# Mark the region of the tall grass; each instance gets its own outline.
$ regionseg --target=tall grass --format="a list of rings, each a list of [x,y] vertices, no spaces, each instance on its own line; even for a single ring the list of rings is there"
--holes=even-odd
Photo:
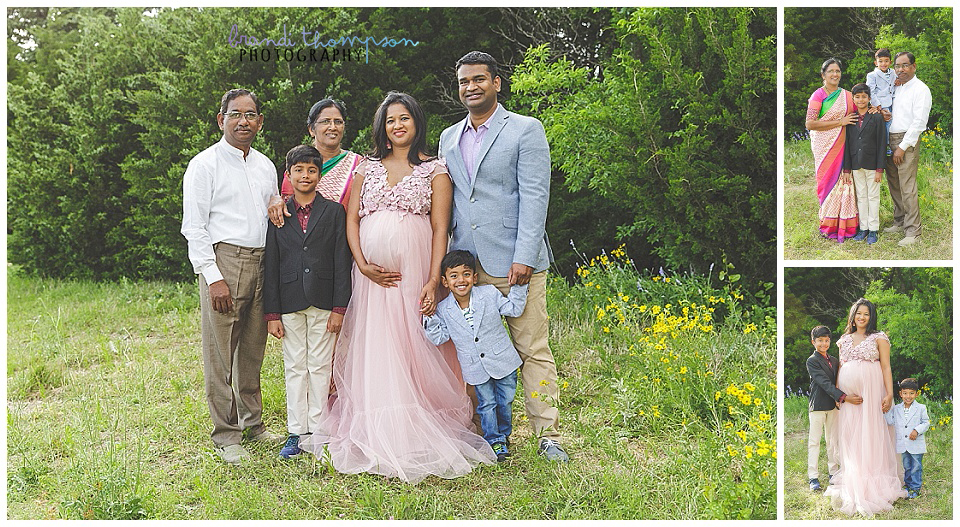
[[[874,517],[881,520],[896,520],[949,519],[953,518],[953,485],[952,456],[953,452],[952,399],[933,399],[922,391],[916,400],[926,406],[932,425],[926,434],[927,453],[923,458],[923,483],[920,499],[898,500],[892,510]],[[784,504],[785,520],[822,520],[849,519],[846,515],[832,508],[828,499],[820,493],[811,492],[808,487],[807,468],[808,397],[801,395],[784,397]],[[828,474],[824,443],[821,442],[820,464],[819,469],[821,476]]]
[[[774,328],[770,313],[742,294],[729,269],[724,278],[639,273],[618,254],[583,266],[592,278],[571,286],[556,278],[549,283],[550,340],[560,371],[560,406],[563,443],[573,459],[569,464],[552,464],[536,454],[537,444],[523,414],[521,397],[515,403],[514,457],[508,463],[481,468],[456,480],[428,479],[414,486],[372,475],[343,475],[308,455],[287,463],[277,459],[278,445],[250,445],[253,459],[242,467],[223,466],[213,452],[199,356],[199,314],[196,284],[65,282],[29,277],[10,267],[8,277],[8,329],[7,512],[10,519],[79,518],[110,519],[636,519],[775,518],[775,377]],[[279,345],[271,338],[263,369],[264,420],[277,433],[285,429],[284,385]],[[596,306],[602,306],[607,316],[598,320]]]
[[[930,130],[921,135],[920,163],[917,176],[922,232],[919,243],[902,248],[896,244],[903,238],[902,233],[880,233],[878,242],[872,245],[848,241],[841,244],[821,237],[818,228],[818,205],[814,162],[809,140],[784,141],[784,215],[783,222],[784,258],[789,260],[876,259],[915,259],[952,260],[952,194],[953,182],[952,139],[936,130]],[[881,187],[880,230],[892,224],[893,207],[884,175]]]

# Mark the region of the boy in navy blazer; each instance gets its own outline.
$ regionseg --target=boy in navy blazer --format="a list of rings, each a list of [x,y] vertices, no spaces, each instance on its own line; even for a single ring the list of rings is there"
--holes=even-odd
[[[919,387],[916,378],[907,378],[899,383],[902,402],[888,410],[884,415],[886,423],[894,427],[896,438],[896,451],[902,455],[902,461],[904,469],[904,479],[908,492],[908,499],[919,497],[919,491],[922,484],[922,457],[926,451],[924,434],[930,425],[925,405],[915,401]]]
[[[452,339],[456,347],[464,381],[474,387],[478,402],[476,411],[479,416],[484,439],[490,443],[500,463],[509,456],[508,443],[512,428],[512,403],[517,389],[517,371],[522,362],[503,325],[501,316],[517,317],[521,315],[525,307],[528,285],[513,285],[507,298],[493,285],[475,286],[477,279],[477,259],[468,251],[456,250],[448,253],[441,261],[442,284],[452,292],[439,303],[434,314],[423,319],[427,337],[437,345]]]
[[[852,241],[861,241],[865,239],[868,244],[876,243],[880,224],[880,186],[886,161],[885,151],[887,147],[888,138],[882,115],[878,113],[869,113],[870,105],[870,88],[865,84],[854,85],[851,91],[856,108],[858,121],[846,126],[846,141],[842,166],[842,176],[846,181],[852,177],[855,186],[859,219],[859,229]]]
[[[299,221],[288,221],[281,227],[270,225],[267,230],[263,300],[268,333],[282,340],[286,387],[288,440],[279,453],[283,460],[302,453],[299,444],[301,436],[311,434],[327,408],[334,346],[351,293],[351,257],[345,234],[345,211],[341,205],[323,198],[316,190],[322,164],[321,154],[313,146],[299,145],[288,152],[285,163],[295,192],[287,204],[287,210]]]
[[[835,385],[839,368],[839,361],[827,353],[831,343],[831,333],[828,327],[820,325],[811,329],[811,342],[815,350],[806,361],[806,366],[810,379],[810,388],[808,418],[809,422],[808,441],[808,477],[811,491],[818,491],[822,489],[819,479],[818,471],[821,437],[825,437],[829,479],[839,470],[839,455],[836,428],[839,405],[845,402],[859,404],[863,401],[858,395],[846,394]]]

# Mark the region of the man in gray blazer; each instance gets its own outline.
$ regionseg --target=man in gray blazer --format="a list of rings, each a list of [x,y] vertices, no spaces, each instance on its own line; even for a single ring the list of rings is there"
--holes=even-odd
[[[530,284],[526,310],[520,317],[507,317],[512,340],[523,361],[521,370],[527,415],[535,433],[540,437],[539,453],[551,460],[567,462],[569,458],[559,444],[557,401],[559,397],[556,365],[548,344],[548,325],[546,307],[546,270],[553,259],[545,232],[551,170],[549,150],[543,126],[537,119],[507,111],[497,100],[501,85],[496,59],[486,53],[473,51],[462,57],[456,65],[460,99],[470,114],[463,120],[443,131],[440,141],[440,155],[445,158],[454,187],[451,250],[466,250],[476,255],[480,263],[479,284],[493,284],[505,295],[513,284]]]

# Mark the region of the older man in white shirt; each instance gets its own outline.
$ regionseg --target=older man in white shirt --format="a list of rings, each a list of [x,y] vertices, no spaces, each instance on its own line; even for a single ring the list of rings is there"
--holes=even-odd
[[[187,239],[189,258],[198,277],[201,303],[201,336],[205,389],[213,426],[211,436],[218,454],[227,464],[238,464],[249,455],[240,444],[246,430],[248,439],[256,441],[279,441],[284,438],[267,430],[262,421],[262,401],[260,378],[267,334],[262,305],[263,259],[267,228],[267,209],[272,200],[279,200],[276,167],[266,156],[250,147],[264,121],[259,100],[249,90],[235,89],[224,93],[216,120],[224,135],[219,142],[200,153],[191,160],[184,174],[182,235]]]
[[[920,146],[919,139],[922,132],[926,129],[932,102],[931,92],[927,86],[915,76],[917,68],[914,55],[908,52],[900,52],[895,57],[894,68],[898,76],[899,85],[896,89],[890,126],[889,142],[893,155],[887,161],[886,177],[894,207],[894,224],[883,230],[888,233],[903,231],[905,236],[897,245],[904,247],[917,242],[921,232],[921,227],[918,198],[917,173]]]

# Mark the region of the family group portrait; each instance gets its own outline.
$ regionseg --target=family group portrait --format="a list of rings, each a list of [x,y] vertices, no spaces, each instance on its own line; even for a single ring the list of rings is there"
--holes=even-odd
[[[952,268],[940,267],[916,268],[790,267],[785,268],[784,325],[784,443],[784,519],[834,520],[874,518],[883,520],[948,519],[953,518],[953,426],[952,419],[953,341]]]
[[[777,519],[776,124],[776,31],[775,8],[8,8],[7,13],[7,519],[320,520]],[[926,386],[948,387],[920,373],[913,409],[928,404]],[[937,454],[924,478],[935,483],[946,454]],[[921,496],[949,494],[949,486],[925,483]]]
[[[784,15],[785,54],[784,257],[790,259],[952,260],[952,112],[952,8],[786,8]],[[841,26],[851,31],[834,31]]]

